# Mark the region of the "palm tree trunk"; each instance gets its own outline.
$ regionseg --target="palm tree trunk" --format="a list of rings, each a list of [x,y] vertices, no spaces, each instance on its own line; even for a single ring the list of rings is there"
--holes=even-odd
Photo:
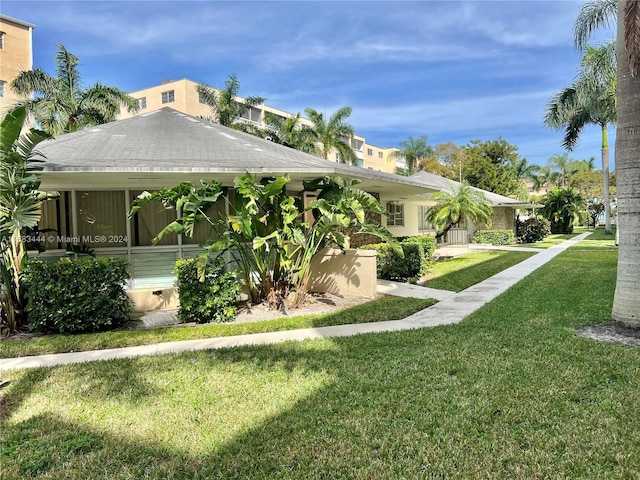
[[[601,151],[603,179],[603,197],[605,220],[605,234],[612,234],[610,214],[609,178],[609,147],[607,127],[605,124],[602,128],[602,147]]]
[[[612,317],[618,330],[640,334],[640,296],[637,289],[640,284],[640,76],[632,77],[626,53],[625,42],[625,12],[630,0],[620,0],[618,7],[617,62],[617,119],[616,156],[619,244],[619,252],[616,287],[613,305]]]

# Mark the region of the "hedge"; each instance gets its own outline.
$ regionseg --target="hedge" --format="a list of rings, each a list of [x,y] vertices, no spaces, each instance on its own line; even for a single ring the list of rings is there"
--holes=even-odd
[[[489,244],[498,246],[503,245],[513,244],[515,240],[514,233],[512,230],[479,230],[474,233],[473,239],[473,243]]]
[[[359,248],[375,250],[377,253],[377,277],[381,279],[396,280],[401,280],[405,281],[422,277],[427,274],[432,265],[432,256],[435,249],[435,241],[434,237],[428,236],[422,236],[418,237],[406,237],[400,243],[400,245],[404,256],[399,255],[388,243],[371,244],[363,246]]]
[[[65,333],[91,332],[111,329],[125,325],[129,321],[132,308],[123,286],[129,277],[127,260],[115,258],[100,257],[75,259],[63,258],[56,262],[30,259],[24,271],[23,284],[26,290],[28,302],[27,310],[29,330],[38,332]]]
[[[178,315],[179,319],[184,322],[206,323],[215,322],[226,322],[231,321],[235,318],[237,310],[236,304],[242,288],[242,283],[237,278],[236,272],[227,272],[224,263],[221,258],[214,259],[209,256],[205,270],[205,277],[203,282],[199,281],[197,265],[197,259],[193,258],[187,259],[179,259],[176,263],[174,271],[177,277],[176,281],[180,300]]]

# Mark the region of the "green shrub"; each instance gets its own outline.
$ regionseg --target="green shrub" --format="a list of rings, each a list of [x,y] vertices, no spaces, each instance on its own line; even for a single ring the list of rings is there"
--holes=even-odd
[[[237,272],[227,272],[224,263],[220,257],[214,259],[209,256],[205,270],[205,277],[203,282],[199,281],[199,277],[197,269],[197,259],[179,259],[176,263],[174,271],[177,277],[177,284],[180,303],[178,315],[181,321],[198,323],[225,322],[231,321],[235,318],[237,309],[236,304],[241,291],[242,282],[237,278]]]
[[[418,243],[423,246],[425,255],[430,257],[434,254],[436,247],[436,240],[434,236],[430,235],[422,235],[420,236],[399,237],[398,240],[404,243]]]
[[[546,236],[550,234],[550,221],[541,217],[531,217],[517,223],[517,239],[518,243],[534,243],[543,240]]]
[[[25,270],[23,281],[27,294],[28,304],[27,309],[29,330],[38,332],[73,333],[107,330],[125,325],[129,321],[132,308],[123,286],[129,276],[127,261],[123,259],[100,257],[76,259],[63,258],[56,262],[30,259]]]
[[[474,233],[473,239],[473,243],[478,243],[494,245],[498,246],[501,245],[506,245],[514,243],[514,232],[511,230],[479,230]]]
[[[432,264],[432,260],[431,255],[435,249],[435,242],[431,248],[428,241],[420,243],[412,241],[413,236],[400,243],[404,256],[400,256],[389,244],[385,243],[365,245],[359,248],[366,249],[371,249],[377,251],[377,277],[381,279],[396,280],[406,280],[412,278],[419,278],[427,274]]]

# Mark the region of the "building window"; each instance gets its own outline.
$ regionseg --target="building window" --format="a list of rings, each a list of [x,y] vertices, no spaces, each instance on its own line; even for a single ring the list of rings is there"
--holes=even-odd
[[[175,99],[174,94],[174,90],[171,90],[166,92],[162,92],[162,103],[164,104],[174,102]]]
[[[204,104],[208,104],[206,100],[204,94],[203,96],[202,92],[198,92],[198,97],[199,103]]]
[[[86,244],[91,248],[114,247],[127,247],[126,215],[125,196],[124,191],[80,191],[76,193],[77,205],[77,224],[78,230],[76,234],[81,244]]]
[[[367,151],[367,155],[372,156],[373,154],[373,150],[370,148],[368,148]]]
[[[383,152],[378,152],[378,158],[382,159],[383,157]]]
[[[387,226],[404,226],[404,205],[396,202],[387,202]]]
[[[146,97],[142,97],[137,99],[136,98],[136,102],[138,109],[143,110],[141,109],[146,109],[147,106]]]
[[[0,31],[0,50],[3,50],[4,48],[4,40],[5,32]]]
[[[435,230],[432,224],[426,220],[426,214],[430,207],[428,206],[418,206],[418,229],[421,231],[426,231]]]
[[[5,96],[5,90],[6,82],[0,80],[0,98],[4,98]]]

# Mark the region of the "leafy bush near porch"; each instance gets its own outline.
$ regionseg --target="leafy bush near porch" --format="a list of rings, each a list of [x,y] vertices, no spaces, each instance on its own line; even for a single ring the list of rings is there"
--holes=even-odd
[[[198,260],[194,258],[190,259],[178,259],[174,271],[177,277],[178,294],[180,299],[180,304],[178,315],[181,321],[199,323],[222,322],[232,321],[236,315],[236,303],[241,291],[241,283],[237,278],[237,272],[227,272],[223,261],[219,258],[215,259],[208,257],[204,273],[204,280],[200,281],[198,270]]]
[[[435,249],[435,240],[431,237],[409,237],[400,243],[403,254],[402,257],[390,244],[384,243],[365,245],[359,248],[375,250],[377,253],[377,277],[381,279],[396,280],[407,280],[413,278],[419,278],[427,274],[432,264],[432,255]],[[414,238],[428,238],[432,240],[415,241]]]
[[[127,261],[123,259],[100,257],[76,259],[63,258],[56,262],[50,262],[37,259],[32,259],[28,262],[23,279],[28,301],[28,326],[31,331],[54,333],[74,333],[98,331],[111,329],[125,325],[129,320],[132,308],[123,286],[129,277]]]
[[[434,236],[430,235],[421,235],[419,236],[398,237],[398,240],[403,243],[418,243],[423,246],[425,255],[430,257],[434,254],[436,247],[436,240]]]
[[[550,234],[550,221],[541,217],[531,217],[523,221],[518,222],[517,227],[517,239],[518,243],[533,243],[541,241]]]
[[[515,239],[514,234],[512,230],[479,230],[474,233],[473,239],[473,243],[487,244],[494,245],[498,246],[503,245],[513,244]]]

